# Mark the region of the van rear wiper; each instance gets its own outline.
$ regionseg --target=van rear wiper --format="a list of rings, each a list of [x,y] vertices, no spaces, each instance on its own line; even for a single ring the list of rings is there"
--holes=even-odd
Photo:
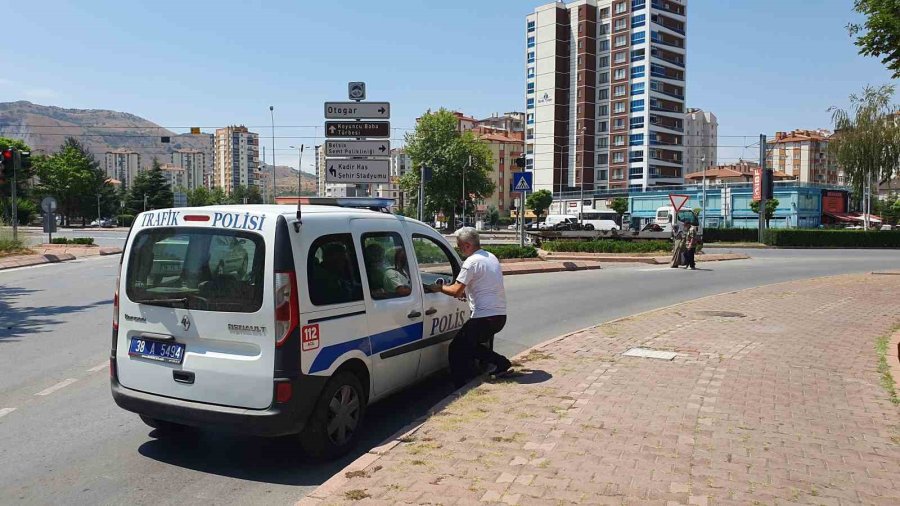
[[[152,304],[166,304],[179,303],[186,307],[188,302],[188,297],[182,297],[180,298],[166,298],[146,299],[142,299],[133,301],[137,303]]]

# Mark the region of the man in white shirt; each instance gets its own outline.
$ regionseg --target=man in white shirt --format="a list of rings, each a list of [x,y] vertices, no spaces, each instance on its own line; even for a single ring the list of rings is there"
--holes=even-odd
[[[508,359],[485,346],[506,324],[506,301],[502,270],[498,259],[492,254],[481,249],[478,232],[474,228],[465,227],[456,232],[458,248],[466,259],[455,282],[448,286],[435,284],[429,287],[429,291],[442,293],[455,297],[466,296],[471,310],[471,316],[454,338],[449,347],[449,357],[451,374],[457,387],[465,385],[474,374],[474,359],[488,365],[488,373],[500,375],[508,371],[511,365]]]

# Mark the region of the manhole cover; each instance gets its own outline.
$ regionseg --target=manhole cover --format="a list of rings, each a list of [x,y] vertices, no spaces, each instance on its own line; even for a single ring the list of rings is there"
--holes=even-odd
[[[723,311],[698,311],[698,315],[699,314],[706,316],[718,317],[727,318],[743,318],[747,316],[742,313],[737,312]]]

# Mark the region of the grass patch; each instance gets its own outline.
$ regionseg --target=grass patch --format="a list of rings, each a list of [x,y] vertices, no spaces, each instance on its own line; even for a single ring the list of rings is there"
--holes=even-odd
[[[875,347],[878,355],[878,365],[877,369],[880,375],[880,380],[882,385],[888,393],[890,399],[893,404],[900,404],[900,398],[898,398],[894,379],[891,373],[891,369],[887,359],[887,353],[892,335],[898,330],[900,330],[900,325],[892,327],[891,331],[877,339]]]
[[[553,358],[552,355],[539,350],[533,350],[523,357],[522,357],[517,360],[513,361],[513,366],[520,366],[526,363],[533,361],[548,359]]]
[[[348,500],[357,501],[372,497],[367,493],[367,491],[363,489],[355,489],[344,492],[344,495]]]

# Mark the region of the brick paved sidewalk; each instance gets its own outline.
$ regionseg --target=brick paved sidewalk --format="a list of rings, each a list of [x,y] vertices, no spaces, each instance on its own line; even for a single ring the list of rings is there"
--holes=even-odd
[[[564,337],[524,356],[521,375],[513,380],[481,384],[469,390],[380,457],[365,455],[359,469],[326,484],[299,504],[383,504],[683,504],[900,504],[900,411],[881,384],[875,341],[900,323],[900,276],[855,275],[787,283],[712,297],[629,318]],[[622,356],[633,346],[672,351],[678,355],[670,361]]]

